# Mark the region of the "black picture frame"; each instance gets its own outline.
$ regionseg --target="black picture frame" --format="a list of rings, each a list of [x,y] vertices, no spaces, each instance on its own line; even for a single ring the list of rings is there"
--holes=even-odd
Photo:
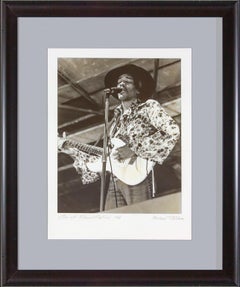
[[[238,272],[239,268],[239,224],[238,209],[239,205],[238,192],[238,155],[237,151],[238,139],[238,87],[239,79],[238,72],[239,62],[238,58],[239,44],[239,1],[233,1],[85,1],[2,1],[2,94],[1,117],[2,123],[1,127],[2,143],[1,149],[2,163],[2,248],[2,286],[9,286],[91,286],[140,286],[179,285],[183,286],[192,285],[207,285],[216,286],[225,285],[239,286]],[[18,220],[17,216],[18,204],[17,198],[18,190],[17,180],[18,176],[17,163],[17,134],[18,78],[17,69],[18,65],[17,42],[18,37],[17,22],[19,17],[221,17],[223,21],[223,266],[222,270],[18,270]]]

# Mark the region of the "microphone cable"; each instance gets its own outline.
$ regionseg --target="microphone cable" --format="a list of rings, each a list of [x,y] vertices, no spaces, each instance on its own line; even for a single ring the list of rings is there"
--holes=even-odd
[[[115,178],[114,179],[112,164],[111,157],[109,156],[108,158],[109,160],[111,172],[111,175],[113,186],[114,191],[115,199],[116,208],[118,208],[118,204],[117,195],[116,185]],[[107,146],[108,148],[108,152],[110,156],[110,153],[109,142]]]

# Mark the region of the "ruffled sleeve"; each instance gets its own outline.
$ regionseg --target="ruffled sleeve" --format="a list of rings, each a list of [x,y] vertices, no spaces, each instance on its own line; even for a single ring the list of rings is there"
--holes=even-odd
[[[77,172],[81,177],[82,183],[84,184],[88,184],[93,183],[100,179],[100,177],[98,173],[90,171],[87,167],[86,163],[89,162],[91,162],[97,159],[97,156],[90,156],[87,154],[75,148],[70,148],[64,147],[64,145],[63,144],[61,148],[59,148],[61,152],[62,152],[69,155],[74,160],[73,165]]]

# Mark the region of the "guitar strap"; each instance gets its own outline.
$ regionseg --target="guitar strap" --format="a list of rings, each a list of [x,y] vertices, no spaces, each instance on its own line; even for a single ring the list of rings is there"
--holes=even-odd
[[[114,137],[115,134],[120,120],[120,115],[121,115],[119,111],[118,110],[114,110],[117,111],[114,116],[113,121],[111,125],[111,129],[109,134],[111,139],[113,137]]]

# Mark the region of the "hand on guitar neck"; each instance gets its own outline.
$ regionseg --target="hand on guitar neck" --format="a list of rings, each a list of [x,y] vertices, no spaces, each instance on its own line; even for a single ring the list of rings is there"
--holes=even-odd
[[[131,150],[125,142],[118,138],[112,138],[111,141],[113,147],[109,154],[107,158],[107,165],[106,167],[107,171],[111,172],[118,178],[127,184],[132,185],[138,184],[144,180],[150,172],[155,163],[139,157]],[[81,143],[70,140],[65,137],[61,138],[58,137],[58,148],[62,151],[66,152],[68,150],[78,150],[92,155],[96,155],[96,160],[85,162],[89,170],[97,173],[102,171],[102,161],[101,157],[102,153],[102,148]]]

